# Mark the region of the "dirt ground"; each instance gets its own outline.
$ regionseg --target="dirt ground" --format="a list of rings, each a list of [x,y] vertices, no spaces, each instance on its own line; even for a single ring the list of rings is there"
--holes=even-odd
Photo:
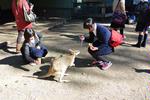
[[[0,73],[0,100],[150,100],[150,48],[149,43],[146,48],[135,48],[128,45],[123,45],[116,48],[114,53],[108,56],[108,59],[113,63],[112,67],[105,71],[101,70],[95,66],[89,66],[89,63],[94,59],[87,53],[87,43],[83,43],[83,46],[80,46],[79,35],[83,33],[87,33],[87,31],[82,28],[82,21],[71,21],[70,23],[66,23],[65,25],[53,28],[54,25],[60,24],[63,22],[54,20],[56,21],[43,21],[37,22],[34,26],[35,30],[42,32],[43,36],[43,42],[48,48],[49,52],[45,59],[43,57],[43,64],[36,66],[26,65],[23,61],[20,54],[15,54],[15,42],[17,34],[14,21],[0,26]],[[70,75],[63,78],[71,81],[68,83],[59,83],[50,79],[51,78],[43,79],[39,79],[33,78],[30,76],[42,74],[47,72],[49,66],[49,62],[51,57],[56,57],[62,54],[66,53],[69,48],[79,49],[81,53],[77,56],[75,62],[76,66],[68,69],[67,72]],[[135,25],[126,25],[125,33],[127,38],[125,40],[131,43],[136,43],[137,35],[134,31]],[[107,23],[103,23],[104,25],[109,26]]]

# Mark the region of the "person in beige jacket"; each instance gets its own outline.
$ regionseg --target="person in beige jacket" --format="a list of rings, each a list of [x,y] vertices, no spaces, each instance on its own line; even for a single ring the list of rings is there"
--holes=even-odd
[[[113,13],[116,11],[118,11],[126,15],[125,4],[125,0],[114,0],[113,3]],[[124,35],[123,29],[125,28],[125,24],[123,25],[118,25],[112,22],[111,23],[111,28],[116,29],[114,30],[120,29],[120,32],[124,37],[123,33]]]

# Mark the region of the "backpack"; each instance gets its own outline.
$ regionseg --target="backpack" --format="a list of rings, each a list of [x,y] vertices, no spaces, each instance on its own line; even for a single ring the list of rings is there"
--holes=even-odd
[[[121,43],[122,45],[123,37],[119,32],[118,32],[112,29],[113,30],[109,30],[111,31],[110,44],[111,47],[116,47],[120,45]]]

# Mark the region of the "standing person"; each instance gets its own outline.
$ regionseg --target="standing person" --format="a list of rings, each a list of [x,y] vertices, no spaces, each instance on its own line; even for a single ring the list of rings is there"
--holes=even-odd
[[[23,44],[21,48],[21,50],[22,56],[25,61],[25,62],[29,63],[33,65],[36,65],[41,64],[41,58],[46,56],[48,52],[47,48],[43,45],[42,46],[41,41],[42,35],[40,33],[36,32],[32,29],[27,29],[29,28],[25,29],[24,36],[25,39]]]
[[[125,19],[126,21],[127,16],[126,18],[125,4],[125,0],[114,0],[113,3],[113,13],[118,12],[125,15],[124,21]],[[111,26],[110,27],[116,30],[120,29],[120,34],[122,34],[125,39],[124,31],[125,25],[125,23],[121,24],[123,25],[118,25],[117,23],[111,22]]]
[[[12,11],[16,21],[17,26],[18,34],[16,42],[16,53],[19,53],[20,51],[21,46],[23,41],[23,37],[24,31],[26,28],[32,28],[32,23],[30,22],[26,22],[24,17],[23,8],[23,4],[28,12],[31,10],[32,10],[33,7],[28,4],[27,0],[13,0],[12,3]]]
[[[93,64],[97,64],[96,63],[100,65],[98,66],[100,66],[102,70],[106,70],[107,69],[112,65],[111,61],[109,61],[104,57],[107,55],[113,52],[113,46],[112,48],[109,44],[109,42],[111,35],[111,33],[108,28],[105,27],[99,24],[95,23],[94,22],[92,18],[88,18],[84,23],[84,28],[88,29],[89,31],[89,37],[85,37],[82,35],[81,34],[80,39],[90,43],[92,44],[89,45],[88,52],[97,60],[93,62]]]
[[[148,34],[147,30],[150,24],[150,9],[149,5],[148,0],[141,0],[140,3],[139,3],[137,8],[139,8],[137,10],[139,11],[137,23],[135,30],[135,31],[139,33],[138,38],[138,42],[136,44],[132,45],[132,46],[140,48],[142,45],[142,47],[146,47],[146,42],[148,35]]]

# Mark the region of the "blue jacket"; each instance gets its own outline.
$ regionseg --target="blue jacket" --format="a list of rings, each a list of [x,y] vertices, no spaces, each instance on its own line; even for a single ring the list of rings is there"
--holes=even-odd
[[[111,33],[108,28],[96,23],[97,27],[96,32],[96,37],[93,32],[89,33],[89,37],[86,37],[85,40],[86,41],[93,44],[93,46],[98,47],[98,48],[97,52],[100,56],[105,55],[112,53],[114,48],[112,48],[109,44],[110,39],[111,35]]]

